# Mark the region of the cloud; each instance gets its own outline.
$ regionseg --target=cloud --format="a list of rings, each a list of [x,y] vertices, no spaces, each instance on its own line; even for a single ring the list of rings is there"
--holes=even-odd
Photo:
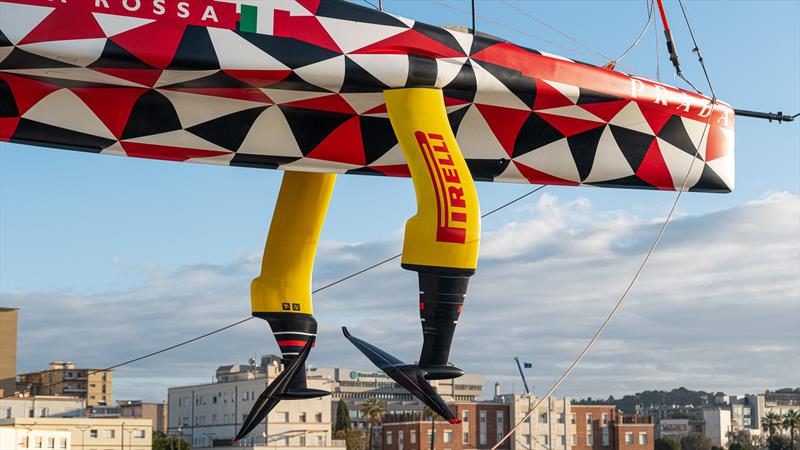
[[[728,210],[674,219],[656,255],[606,333],[557,394],[602,397],[656,388],[686,387],[740,394],[796,384],[800,366],[800,198],[787,193],[773,193]],[[512,356],[535,362],[530,379],[539,394],[566,368],[608,313],[639,265],[661,223],[622,211],[596,210],[586,198],[565,202],[550,194],[542,194],[537,201],[516,210],[513,222],[483,236],[479,271],[472,279],[450,359],[465,371],[484,373],[488,386],[499,380],[505,392],[515,384],[519,388]],[[105,367],[249,316],[249,282],[259,271],[260,255],[255,251],[229,263],[193,265],[170,272],[155,267],[123,269],[138,272],[144,281],[135,289],[100,293],[3,292],[3,304],[21,307],[19,362],[20,370],[40,370],[51,360],[73,360],[83,366]],[[410,362],[417,358],[421,343],[415,274],[401,269],[397,260],[315,295],[315,313],[320,324],[320,340],[311,360],[314,365],[366,368],[370,365],[341,335],[340,326],[348,325],[353,333]],[[264,323],[255,319],[214,336],[118,370],[115,376],[114,398],[164,399],[168,386],[209,381],[217,366],[278,350]],[[400,239],[387,242],[325,242],[319,247],[314,286],[320,286],[400,252]]]

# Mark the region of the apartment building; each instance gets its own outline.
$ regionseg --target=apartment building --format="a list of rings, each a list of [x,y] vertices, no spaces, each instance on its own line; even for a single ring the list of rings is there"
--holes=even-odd
[[[14,308],[0,307],[0,397],[8,395],[14,394],[16,386],[16,355],[17,339],[18,309]]]
[[[59,449],[79,448],[83,450],[152,450],[151,421],[141,419],[107,419],[85,418],[14,418],[12,419],[0,419],[0,428],[5,436],[13,433],[17,448],[26,449]],[[66,443],[61,439],[67,438]]]
[[[309,376],[317,376],[331,381],[327,390],[332,391],[332,415],[334,422],[336,418],[336,409],[339,399],[344,400],[349,410],[351,422],[355,428],[363,428],[367,426],[359,411],[365,401],[370,398],[377,398],[383,402],[387,414],[394,415],[402,415],[422,412],[423,404],[382,372],[369,371],[347,368],[315,368],[308,371]],[[475,402],[482,393],[484,381],[483,375],[478,374],[465,374],[457,379],[441,380],[432,380],[431,384],[437,392],[446,402],[463,403]]]
[[[84,417],[86,409],[86,403],[85,399],[74,397],[42,396],[34,396],[32,397],[15,397],[4,399],[0,399],[0,419],[23,418],[27,418]]]
[[[257,398],[268,383],[275,379],[282,370],[279,357],[265,357],[259,367],[253,361],[248,365],[223,366],[218,369],[215,382],[207,384],[169,388],[168,393],[168,434],[180,437],[196,448],[208,449],[230,447],[231,442]],[[237,447],[253,448],[267,446],[273,450],[279,450],[299,447],[340,450],[344,450],[344,441],[332,439],[331,396],[312,399],[280,402],[269,415],[267,420],[241,442],[237,443]],[[308,387],[318,389],[331,390],[331,380],[309,374]]]
[[[714,445],[727,448],[730,444],[732,428],[731,415],[731,410],[727,408],[715,407],[707,407],[703,409],[704,434],[711,439]]]
[[[510,405],[502,402],[462,402],[449,404],[450,409],[463,421],[459,424],[451,424],[437,417],[435,421],[419,412],[414,412],[404,415],[390,414],[385,417],[382,429],[382,449],[387,450],[425,450],[431,447],[432,438],[436,449],[449,450],[488,449],[498,443],[509,430],[512,425],[511,420]],[[510,439],[497,448],[512,449],[512,443]]]
[[[575,420],[576,432],[576,439],[570,450],[654,450],[654,427],[652,417],[645,417],[621,413],[612,405],[571,405],[571,420]]]
[[[18,427],[0,426],[0,449],[6,450],[48,449],[57,450],[72,450],[71,433],[67,431],[60,431],[36,429],[36,430]]]
[[[112,394],[112,373],[101,369],[77,368],[73,362],[65,362],[55,361],[50,363],[48,370],[19,374],[19,388],[26,391],[33,395],[62,396],[70,396],[86,399],[87,407],[106,406],[111,404]]]
[[[167,434],[168,408],[165,403],[151,403],[138,400],[126,400],[117,402],[117,407],[119,411],[119,416],[123,418],[139,418],[151,420],[154,431],[159,431]]]
[[[498,400],[509,405],[511,417],[514,424],[523,420],[531,409],[537,406],[533,412],[518,429],[512,439],[510,450],[569,450],[576,438],[575,423],[571,415],[571,397],[559,398],[551,397],[541,402],[534,395],[505,394],[494,397]]]

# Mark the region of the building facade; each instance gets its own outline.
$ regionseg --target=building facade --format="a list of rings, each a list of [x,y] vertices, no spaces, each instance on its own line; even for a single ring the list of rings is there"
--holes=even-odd
[[[151,420],[154,431],[159,431],[167,434],[168,410],[166,403],[150,403],[137,400],[117,401],[117,407],[119,410],[119,416],[125,418],[139,418]]]
[[[574,420],[576,427],[576,441],[572,446],[571,450],[654,450],[654,427],[652,417],[646,417],[621,413],[612,405],[571,405],[571,417],[570,421]]]
[[[216,382],[207,384],[169,388],[168,393],[168,434],[178,436],[191,444],[193,448],[217,448],[228,447],[257,398],[265,388],[283,370],[278,357],[265,357],[259,366],[252,364],[220,367],[217,371]],[[268,420],[236,446],[257,447],[267,446],[271,449],[312,448],[344,450],[344,441],[332,439],[331,404],[330,396],[312,399],[280,402],[268,416]],[[308,387],[331,391],[331,381],[318,376],[308,376]]]
[[[83,450],[152,450],[151,424],[149,420],[137,419],[106,419],[84,418],[16,418],[12,419],[0,419],[0,430],[12,430],[19,445],[21,438],[28,436],[27,446],[19,446],[19,448],[53,449],[76,448]],[[53,432],[57,432],[69,434],[67,447],[60,447],[61,441],[54,441],[55,447],[49,447],[51,442],[47,441],[43,442],[36,440],[37,436],[44,437]],[[33,439],[33,445],[29,445]]]
[[[24,373],[19,374],[19,389],[27,391],[32,395],[65,396],[79,397],[86,399],[87,407],[104,406],[111,405],[112,395],[112,372],[100,369],[76,368],[74,363],[54,361],[50,363],[49,369],[43,371]]]
[[[40,429],[30,429],[23,427],[0,426],[0,449],[5,450],[49,449],[66,450],[72,450],[71,433],[67,431],[59,431]]]
[[[532,395],[506,394],[495,398],[509,405],[514,424],[522,421],[531,409],[536,406],[535,410],[516,431],[511,443],[511,450],[531,449],[540,450],[568,450],[576,438],[576,426],[572,416],[570,397],[559,398],[551,397],[543,401],[537,406],[539,399]]]
[[[319,377],[331,381],[327,390],[332,391],[332,417],[335,422],[337,404],[340,399],[345,401],[354,427],[362,429],[367,426],[359,411],[366,400],[370,398],[377,398],[384,404],[387,414],[398,416],[422,412],[423,404],[382,372],[367,371],[347,368],[315,368],[308,371],[308,375]],[[437,392],[446,402],[465,403],[474,402],[482,393],[484,380],[481,374],[465,374],[457,379],[443,380],[432,380],[431,384]]]
[[[714,407],[716,408],[703,408],[704,433],[716,446],[728,448],[732,434],[731,410],[727,408]]]
[[[86,400],[76,397],[38,396],[32,397],[16,397],[4,399],[0,399],[0,419],[23,418],[27,418],[84,417],[86,409]]]
[[[498,443],[508,432],[512,425],[511,420],[510,405],[502,402],[485,402],[471,403],[461,402],[448,405],[462,421],[460,424],[451,424],[439,418],[433,422],[430,417],[418,412],[414,412],[404,416],[396,415],[387,415],[382,426],[382,449],[387,450],[426,450],[431,447],[432,438],[436,449],[449,450],[488,449]],[[507,440],[497,448],[510,449],[512,445],[511,440]]]
[[[14,308],[0,307],[0,397],[14,394],[16,387],[16,354],[17,340],[18,310]]]

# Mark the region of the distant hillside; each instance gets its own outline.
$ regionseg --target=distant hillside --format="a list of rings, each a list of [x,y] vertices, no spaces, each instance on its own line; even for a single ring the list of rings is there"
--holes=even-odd
[[[646,407],[657,405],[701,405],[713,403],[715,396],[725,395],[720,392],[715,393],[702,391],[694,391],[681,387],[668,391],[654,390],[641,392],[631,395],[627,395],[618,399],[611,396],[606,399],[594,399],[590,397],[585,399],[574,401],[575,404],[613,404],[619,409],[626,412],[635,413],[637,404]]]

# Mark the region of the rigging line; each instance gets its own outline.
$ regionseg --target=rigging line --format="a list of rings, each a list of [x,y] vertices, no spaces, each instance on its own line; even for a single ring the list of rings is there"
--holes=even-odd
[[[246,322],[255,317],[251,316],[198,336],[194,337],[135,358],[87,373],[87,376],[111,370],[143,360],[174,349],[197,341],[234,327]],[[322,291],[378,267],[402,256],[402,253],[391,257],[332,282],[325,285],[312,291],[312,294]],[[546,185],[541,185],[482,215],[481,218],[487,217],[543,189]],[[47,384],[42,387],[47,388],[64,384],[67,380],[63,380],[58,382]],[[16,393],[0,397],[0,400],[15,397],[24,393]]]
[[[382,11],[382,8],[380,8],[376,5],[370,1],[368,0],[359,0],[371,6],[375,9],[381,11]]]
[[[661,83],[660,74],[660,63],[659,38],[658,21],[654,21],[653,27],[654,33],[655,50],[656,62],[656,80]]]
[[[684,18],[692,40],[694,47],[692,51],[696,54],[699,62],[703,71],[710,90],[713,98],[716,99],[717,97],[715,93],[714,88],[705,65],[704,60],[700,52],[699,46],[696,40],[693,29],[689,20],[687,12],[682,0],[678,0]],[[683,79],[688,82],[685,78]]]
[[[495,20],[479,15],[476,17],[500,27],[541,41],[568,51],[579,54],[588,58],[596,58],[581,51],[557,43],[525,31],[504,24]],[[456,7],[439,0],[428,0],[431,2],[440,6],[454,10],[466,15],[471,16],[470,12]]]
[[[523,10],[512,3],[508,0],[499,0],[503,3],[523,15],[550,29],[572,41],[584,48],[596,54],[605,60],[610,60],[609,57],[602,53],[574,38],[566,33]]]
[[[605,320],[573,362],[562,374],[549,389],[546,393],[510,431],[490,449],[495,450],[513,434],[534,412],[543,401],[549,398],[552,394],[572,372],[600,337],[623,304],[625,299],[643,272],[661,241],[668,226],[676,210],[683,193],[686,189],[691,172],[698,157],[701,146],[706,136],[714,110],[717,104],[717,99],[710,99],[711,109],[693,157],[679,190],[666,217],[648,251],[631,280]]]
[[[644,27],[638,36],[632,44],[623,52],[621,56],[610,62],[609,64],[613,63],[615,65],[625,57],[632,50],[639,44],[649,27],[651,23],[653,15],[653,10],[655,9],[654,0],[650,0],[649,4],[647,20]]]

